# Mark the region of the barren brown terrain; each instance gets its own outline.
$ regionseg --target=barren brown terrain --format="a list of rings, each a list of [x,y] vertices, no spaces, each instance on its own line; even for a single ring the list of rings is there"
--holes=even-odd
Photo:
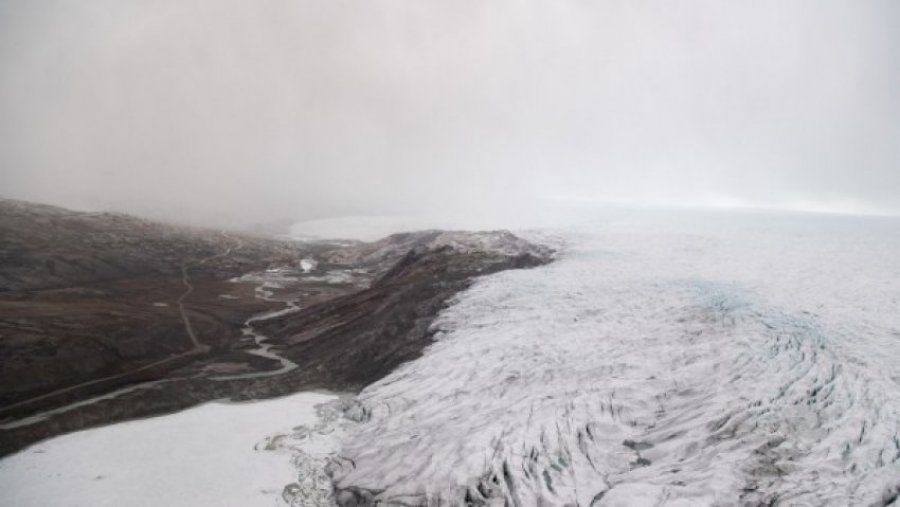
[[[505,269],[530,267],[550,261],[550,252],[506,233],[449,233],[430,231],[395,235],[377,242],[288,242],[235,233],[166,225],[118,214],[90,214],[14,201],[0,202],[0,454],[10,453],[42,438],[77,429],[176,410],[214,399],[260,399],[308,389],[355,391],[380,378],[404,362],[416,358],[431,341],[430,323],[453,295],[467,287],[475,277]]]

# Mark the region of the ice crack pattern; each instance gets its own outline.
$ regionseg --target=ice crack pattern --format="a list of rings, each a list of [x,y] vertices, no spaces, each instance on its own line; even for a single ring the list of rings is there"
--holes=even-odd
[[[900,494],[900,366],[900,229],[896,220],[799,216],[771,220],[765,214],[718,218],[685,213],[675,217],[631,213],[553,233],[568,238],[568,248],[557,262],[537,269],[505,272],[483,278],[442,313],[436,325],[437,342],[420,358],[363,391],[350,415],[360,422],[349,429],[331,472],[341,503],[567,505],[890,505]]]
[[[330,463],[335,459],[347,423],[343,415],[349,403],[353,403],[349,397],[345,396],[334,400],[317,405],[315,423],[295,427],[291,433],[270,435],[257,445],[257,450],[288,452],[291,456],[291,463],[296,471],[296,480],[284,487],[278,505],[284,507],[316,507],[334,504],[336,499],[333,484],[328,472]]]

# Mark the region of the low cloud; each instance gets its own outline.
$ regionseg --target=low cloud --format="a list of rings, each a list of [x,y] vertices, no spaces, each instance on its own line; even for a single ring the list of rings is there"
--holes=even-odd
[[[723,204],[900,213],[900,4],[891,1],[701,2],[541,2],[534,0],[405,2],[326,0],[289,2],[102,0],[84,3],[10,0],[0,6],[0,194],[84,208],[109,208],[170,218],[221,223],[368,214],[432,214],[509,212],[549,199],[708,205]]]

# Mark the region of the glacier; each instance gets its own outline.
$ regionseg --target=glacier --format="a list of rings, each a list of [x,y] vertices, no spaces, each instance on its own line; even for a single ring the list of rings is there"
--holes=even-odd
[[[328,469],[340,504],[467,505],[888,505],[897,502],[900,480],[900,219],[744,212],[624,211],[602,213],[568,226],[532,232],[526,237],[561,247],[556,262],[536,269],[508,271],[484,277],[443,311],[434,325],[436,341],[424,354],[363,391],[347,410],[344,440]]]
[[[555,262],[532,269],[506,271],[481,277],[440,312],[433,326],[435,342],[415,359],[353,396],[309,392],[255,403],[211,403],[174,414],[78,432],[48,440],[0,461],[0,486],[5,501],[17,505],[279,505],[579,505],[583,506],[700,505],[899,505],[900,489],[900,218],[750,212],[604,209],[559,217],[558,224],[515,234],[556,250]],[[500,232],[486,235],[477,243],[464,243],[454,233],[441,233],[437,243],[464,250],[521,248]],[[265,280],[284,275],[274,269]]]

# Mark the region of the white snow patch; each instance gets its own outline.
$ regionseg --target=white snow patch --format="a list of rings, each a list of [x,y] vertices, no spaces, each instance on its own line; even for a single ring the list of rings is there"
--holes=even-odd
[[[330,284],[341,284],[352,283],[355,279],[354,272],[351,270],[331,270],[322,275],[310,276],[304,277],[304,281],[313,282],[320,282]]]
[[[308,273],[315,269],[318,263],[315,259],[305,258],[300,261],[300,267],[303,273]]]
[[[107,426],[57,437],[32,446],[0,461],[0,504],[22,507],[50,505],[68,507],[87,506],[263,506],[270,507],[280,500],[285,486],[297,480],[296,469],[291,462],[294,451],[288,447],[268,445],[280,435],[290,435],[298,425],[314,428],[320,423],[315,406],[337,400],[335,395],[316,393],[301,393],[278,399],[243,403],[209,403],[174,414]]]

